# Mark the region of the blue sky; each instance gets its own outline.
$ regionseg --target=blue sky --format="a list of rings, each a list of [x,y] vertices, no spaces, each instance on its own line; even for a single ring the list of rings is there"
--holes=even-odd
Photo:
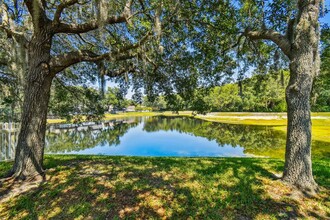
[[[320,22],[322,24],[330,24],[330,12],[328,13],[323,17],[321,15]],[[330,1],[327,5],[326,3],[327,8],[330,10]]]

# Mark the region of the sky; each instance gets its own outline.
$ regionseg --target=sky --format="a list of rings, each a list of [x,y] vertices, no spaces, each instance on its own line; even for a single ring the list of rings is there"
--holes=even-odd
[[[326,15],[322,17],[322,15],[320,18],[320,22],[322,26],[322,24],[326,24],[330,25],[330,12],[326,14]],[[327,8],[330,10],[330,3],[329,1],[327,5],[326,3]]]

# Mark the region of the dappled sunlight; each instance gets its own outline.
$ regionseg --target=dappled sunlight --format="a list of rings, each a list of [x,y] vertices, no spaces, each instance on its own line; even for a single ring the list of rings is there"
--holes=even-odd
[[[294,190],[285,184],[273,178],[273,173],[281,169],[283,165],[280,160],[243,158],[239,159],[223,158],[143,158],[121,157],[98,157],[68,156],[61,158],[61,156],[46,157],[47,181],[39,186],[19,195],[0,205],[0,218],[4,219],[39,218],[39,219],[54,218],[58,219],[69,218],[73,219],[120,218],[147,219],[145,218],[168,219],[187,218],[196,219],[207,216],[218,219],[246,218],[261,219],[306,217],[311,218],[321,218],[329,215],[329,201],[326,197],[329,189],[323,188],[319,197],[313,198],[297,197]]]

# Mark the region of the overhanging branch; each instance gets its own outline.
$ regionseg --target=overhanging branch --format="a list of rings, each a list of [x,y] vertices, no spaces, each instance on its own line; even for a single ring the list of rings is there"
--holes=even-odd
[[[252,40],[270,40],[276,44],[282,51],[284,54],[290,58],[291,54],[291,46],[289,40],[284,36],[280,34],[280,33],[270,29],[262,30],[258,31],[254,31],[247,29],[246,29],[244,33],[245,36]]]
[[[60,18],[62,13],[64,9],[73,5],[79,2],[77,1],[79,0],[66,0],[68,1],[64,1],[60,3],[57,7],[54,17],[54,22],[60,22]]]
[[[24,2],[27,7],[30,14],[32,18],[32,23],[33,21],[34,26],[39,28],[43,26],[49,22],[50,21],[47,16],[46,13],[45,9],[46,7],[46,1],[44,0],[24,0]]]
[[[71,66],[80,62],[96,62],[104,60],[111,61],[118,61],[127,60],[135,57],[137,55],[134,53],[129,52],[123,53],[106,53],[99,55],[94,53],[94,52],[86,50],[81,50],[79,51],[74,51],[63,54],[52,58],[50,62],[51,73],[55,75],[56,74]]]
[[[98,20],[94,20],[81,24],[74,24],[76,23],[70,24],[60,22],[60,18],[61,14],[64,9],[65,8],[78,2],[77,0],[70,0],[66,2],[59,5],[55,14],[55,15],[53,23],[54,29],[54,33],[67,33],[76,34],[85,33],[94,30],[98,29],[100,26],[100,22],[96,21]],[[108,17],[104,22],[104,24],[109,24],[126,23],[132,17],[131,14],[131,8],[133,1],[134,0],[128,0],[125,5],[124,8],[123,12],[119,15],[113,16]]]
[[[132,52],[145,43],[148,39],[151,34],[150,30],[140,41],[134,44],[131,44],[109,53],[97,54],[89,50],[81,50],[69,52],[61,55],[56,56],[51,58],[50,65],[51,71],[53,75],[60,72],[66,68],[80,62],[97,62],[102,60],[113,61],[118,61],[127,60],[136,57],[137,53]]]
[[[134,64],[133,66],[132,64],[128,66],[120,69],[119,70],[115,70],[109,71],[111,70],[106,71],[105,75],[109,77],[115,77],[120,76],[126,73],[131,73],[136,72],[136,70],[134,66]]]

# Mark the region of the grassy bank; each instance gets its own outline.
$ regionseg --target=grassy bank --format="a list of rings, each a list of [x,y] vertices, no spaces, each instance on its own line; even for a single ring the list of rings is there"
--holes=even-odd
[[[216,113],[214,114],[205,116],[201,115],[197,116],[198,118],[209,121],[224,123],[236,124],[253,125],[268,126],[272,126],[274,130],[278,130],[286,132],[286,128],[287,122],[286,118],[286,113]],[[330,142],[330,113],[312,113],[312,130],[313,140],[315,141]]]
[[[132,219],[164,219],[168,218],[175,219],[244,219],[248,218],[259,219],[285,219],[294,218],[322,219],[330,216],[329,190],[330,162],[326,160],[320,161],[314,161],[315,178],[322,187],[320,195],[316,198],[303,198],[297,195],[294,190],[274,178],[274,173],[279,174],[283,169],[283,161],[273,159],[251,158],[176,158],[77,156],[46,156],[45,163],[47,170],[47,181],[43,183],[37,188],[0,204],[0,219],[46,219],[50,218],[59,219],[117,219],[121,218]],[[0,177],[8,170],[11,164],[1,162],[0,167]],[[0,194],[8,193],[9,183],[4,182],[0,189]]]
[[[151,116],[164,115],[170,115],[168,116],[176,115],[187,116],[191,116],[192,111],[182,111],[178,114],[173,113],[169,111],[165,111],[167,112],[126,112],[114,114],[107,113],[105,114],[103,119],[105,120],[109,120],[122,118],[135,117]],[[67,121],[64,119],[60,119],[60,118],[58,119],[47,119],[47,123],[51,124],[58,123],[64,123]]]

